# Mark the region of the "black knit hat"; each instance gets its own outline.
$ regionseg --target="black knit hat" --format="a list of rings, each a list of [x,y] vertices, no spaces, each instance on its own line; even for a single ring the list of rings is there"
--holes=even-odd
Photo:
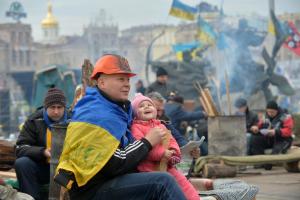
[[[278,103],[277,105],[276,101],[269,101],[267,104],[267,109],[269,109],[278,110],[279,108],[278,107]]]
[[[236,100],[235,105],[236,108],[241,108],[247,106],[247,100],[243,98],[240,98]]]
[[[61,90],[57,88],[50,88],[47,92],[44,99],[44,107],[47,108],[54,104],[59,104],[65,107],[66,105],[66,98],[62,90]]]
[[[159,77],[159,76],[168,75],[168,73],[164,68],[160,67],[158,67],[156,72],[156,76]]]
[[[182,96],[176,95],[171,95],[168,97],[168,101],[173,101],[177,103],[183,104],[184,102],[184,98]]]

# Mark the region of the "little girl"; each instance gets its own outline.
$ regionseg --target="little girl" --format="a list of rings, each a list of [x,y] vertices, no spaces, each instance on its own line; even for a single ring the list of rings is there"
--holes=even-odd
[[[161,143],[153,147],[149,153],[147,159],[142,162],[138,167],[138,170],[142,172],[147,172],[158,171],[161,159],[167,160],[168,165],[167,170],[176,180],[184,193],[186,198],[189,200],[199,200],[200,198],[197,192],[190,182],[186,178],[186,177],[175,168],[175,164],[179,163],[181,155],[179,147],[175,139],[171,135],[169,144],[166,150]],[[132,102],[132,105],[135,116],[132,126],[131,130],[134,137],[138,140],[144,137],[148,132],[151,128],[158,127],[163,129],[167,129],[160,121],[156,119],[157,115],[157,111],[151,99],[142,95],[143,94],[137,94]]]

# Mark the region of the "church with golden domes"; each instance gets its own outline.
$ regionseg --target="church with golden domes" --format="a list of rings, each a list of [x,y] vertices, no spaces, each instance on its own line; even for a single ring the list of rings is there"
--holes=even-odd
[[[41,25],[43,32],[43,43],[52,44],[54,44],[58,42],[59,32],[59,24],[55,17],[54,17],[52,9],[52,5],[50,1],[49,0],[48,4],[46,17],[42,20]]]

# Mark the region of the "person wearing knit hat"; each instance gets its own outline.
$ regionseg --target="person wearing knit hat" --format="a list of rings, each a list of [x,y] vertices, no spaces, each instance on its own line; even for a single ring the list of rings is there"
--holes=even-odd
[[[279,108],[277,102],[273,100],[271,102],[270,100],[267,104],[266,108],[272,110],[276,110],[277,112]]]
[[[156,75],[157,77],[164,76],[168,76],[168,72],[163,68],[162,67],[158,67],[157,72],[156,70]]]
[[[240,98],[236,100],[235,103],[235,107],[239,109],[239,108],[246,107],[247,107],[247,100],[243,98]]]
[[[260,127],[260,134],[256,134],[252,139],[250,147],[250,151],[252,155],[259,155],[264,154],[265,149],[272,148],[272,154],[283,154],[287,152],[291,145],[293,140],[293,132],[294,122],[292,116],[282,111],[282,110],[275,101],[268,101],[266,108],[266,113],[265,120],[260,122],[259,129]],[[268,164],[269,165],[265,165],[265,169],[268,170],[272,169],[272,165]]]
[[[168,131],[168,138],[169,138],[167,142],[168,146],[166,147],[161,144],[158,144],[152,147],[152,149],[149,153],[148,157],[142,162],[138,165],[137,169],[141,172],[155,172],[159,167],[159,163],[164,159],[167,165],[165,170],[173,176],[182,190],[187,200],[194,200],[199,199],[199,195],[195,189],[182,173],[177,170],[175,166],[177,164],[180,162],[181,153],[178,144],[172,135]],[[166,132],[167,128],[157,118],[157,113],[154,102],[150,98],[143,95],[139,93],[135,97],[132,102],[132,106],[134,113],[134,119],[131,128],[132,135],[138,140],[146,137],[148,132],[154,127],[159,128],[161,132]]]
[[[66,107],[66,98],[62,90],[61,90],[57,88],[50,88],[47,92],[44,99],[44,107],[47,108],[51,106],[51,105],[58,104],[64,107]]]
[[[176,91],[176,88],[173,86],[169,85],[168,80],[169,79],[168,72],[163,68],[162,67],[158,67],[156,71],[156,81],[150,84],[146,90],[146,94],[148,94],[152,92],[157,92],[161,94],[166,100],[167,98],[172,91]]]
[[[47,127],[51,129],[52,124],[55,123],[59,122],[60,120],[65,121],[66,121],[67,114],[66,111],[66,98],[63,91],[57,88],[50,88],[47,92],[44,99],[44,109],[45,107],[44,115],[44,119],[47,125]]]
[[[145,96],[140,93],[139,93],[135,95],[134,99],[131,103],[133,110],[135,119],[136,118],[141,118],[144,116],[140,116],[144,114],[143,112],[138,113],[139,107],[142,102],[147,101],[150,108],[146,114],[152,114],[144,117],[153,117],[154,114],[156,119],[157,111],[153,102],[150,98]]]
[[[46,93],[44,99],[44,106],[29,116],[22,127],[16,143],[16,154],[17,158],[15,162],[15,168],[21,192],[31,195],[35,199],[41,199],[43,198],[40,193],[40,188],[42,184],[49,184],[50,170],[50,166],[49,162],[51,157],[51,144],[52,128],[54,124],[66,124],[69,116],[66,111],[66,98],[62,90],[55,88],[50,88]]]

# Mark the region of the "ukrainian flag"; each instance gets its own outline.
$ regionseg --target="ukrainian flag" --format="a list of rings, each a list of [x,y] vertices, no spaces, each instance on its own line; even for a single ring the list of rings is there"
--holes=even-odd
[[[194,7],[187,5],[183,3],[178,0],[173,0],[173,1],[169,14],[176,17],[188,20],[195,20],[196,15],[197,13],[197,9]]]
[[[214,30],[212,26],[203,19],[202,18],[201,16],[198,16],[197,24],[198,28],[198,30],[197,32],[199,40],[203,43],[208,44],[214,44],[217,38],[217,35]]]
[[[186,53],[190,53],[190,55],[193,51],[195,49],[200,47],[200,43],[198,41],[194,41],[196,42],[186,43],[176,44],[172,46],[173,51],[176,53],[176,56],[179,61],[183,61],[184,59],[184,54]]]
[[[128,128],[132,121],[132,110],[130,106],[129,112],[125,112],[121,107],[113,103],[102,96],[97,88],[92,88],[88,87],[86,90],[86,95],[80,100],[79,100],[74,109],[72,119],[68,127],[62,153],[58,164],[57,171],[63,169],[74,173],[78,186],[83,186],[102,169],[119,146],[123,147],[134,140]]]

